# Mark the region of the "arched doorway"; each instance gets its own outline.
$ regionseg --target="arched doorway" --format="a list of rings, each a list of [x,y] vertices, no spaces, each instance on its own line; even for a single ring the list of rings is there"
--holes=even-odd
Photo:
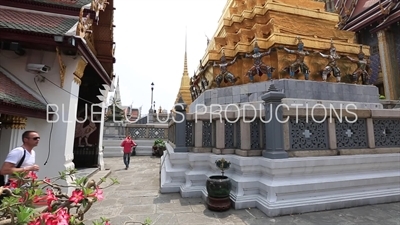
[[[99,151],[100,127],[102,117],[101,114],[101,108],[95,104],[102,103],[97,96],[101,95],[100,88],[104,89],[103,87],[104,81],[97,74],[92,66],[88,65],[84,70],[84,74],[81,80],[77,110],[74,146],[74,160],[75,168],[89,168],[98,167],[98,159]]]

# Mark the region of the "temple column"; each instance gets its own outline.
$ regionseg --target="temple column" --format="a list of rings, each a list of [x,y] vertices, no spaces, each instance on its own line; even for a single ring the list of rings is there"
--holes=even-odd
[[[183,101],[182,97],[180,97],[177,104],[175,106],[176,115],[175,122],[176,120],[175,127],[175,147],[174,151],[177,152],[188,152],[188,149],[186,145],[186,108],[187,106]]]
[[[379,52],[380,56],[381,67],[383,74],[383,80],[385,95],[386,99],[390,100],[394,100],[400,97],[397,92],[396,87],[400,83],[397,83],[396,74],[395,63],[392,63],[391,57],[393,52],[391,48],[395,45],[391,45],[392,42],[390,37],[390,33],[386,32],[385,29],[377,32]]]
[[[283,125],[281,121],[283,121],[283,113],[281,105],[282,99],[285,98],[285,94],[279,91],[275,87],[272,83],[269,88],[268,92],[261,96],[261,98],[265,103],[265,118],[271,118],[270,122],[265,124],[264,126],[266,138],[265,149],[263,152],[263,157],[267,158],[274,159],[288,158],[288,155],[284,148],[284,132]]]
[[[105,115],[105,111],[107,107],[101,107],[100,124],[99,129],[99,140],[98,144],[99,150],[98,160],[98,164],[100,168],[100,170],[105,170],[104,161],[103,154],[104,156],[103,139],[104,131]],[[108,96],[107,94],[106,98]]]

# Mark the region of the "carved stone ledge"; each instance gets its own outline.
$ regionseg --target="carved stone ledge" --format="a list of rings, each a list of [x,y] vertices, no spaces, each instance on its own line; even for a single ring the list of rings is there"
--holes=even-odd
[[[235,154],[235,149],[221,149],[213,148],[212,151],[212,153],[219,155],[234,154]]]
[[[191,152],[198,153],[210,153],[212,152],[212,148],[201,148],[193,147],[191,151]]]
[[[325,156],[333,156],[338,155],[339,150],[301,150],[297,151],[287,151],[289,157],[308,157]]]
[[[340,155],[354,155],[371,154],[379,154],[396,153],[400,153],[400,149],[399,147],[395,147],[393,148],[387,148],[365,149],[340,149],[339,152]]]

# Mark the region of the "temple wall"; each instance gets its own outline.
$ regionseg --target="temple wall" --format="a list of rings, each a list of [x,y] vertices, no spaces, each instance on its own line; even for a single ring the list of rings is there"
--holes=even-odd
[[[376,84],[382,83],[382,74],[380,58],[378,45],[378,41],[377,34],[375,33],[371,33],[368,28],[360,31],[359,36],[360,43],[363,44],[370,46],[370,59],[371,63],[370,65],[372,70],[370,75],[371,77],[370,81],[372,84]]]
[[[8,146],[11,148],[18,146],[17,144],[21,143],[21,136],[24,130],[34,130],[38,131],[41,138],[39,145],[35,148],[36,152],[36,163],[40,166],[39,177],[54,177],[58,175],[58,172],[74,166],[72,162],[73,158],[73,147],[77,105],[78,98],[72,96],[78,96],[80,86],[73,81],[74,76],[73,73],[77,66],[78,61],[75,56],[68,56],[62,55],[63,62],[66,66],[66,71],[62,90],[60,87],[61,81],[58,61],[54,52],[48,52],[27,50],[24,56],[15,57],[15,52],[2,50],[2,54],[0,54],[0,69],[5,74],[19,81],[13,81],[19,84],[24,85],[26,90],[39,100],[50,106],[54,111],[52,120],[38,119],[28,118],[26,128],[22,130],[9,131],[14,140],[1,140],[2,145]],[[40,74],[47,79],[38,79],[35,74],[26,71],[26,65],[29,63],[44,64],[52,68],[50,72]]]
[[[357,102],[330,102],[327,107],[323,100],[290,99],[286,96],[295,93],[304,97],[310,92],[299,93],[296,84],[321,82],[291,80],[293,86],[285,91],[277,90],[271,85],[267,92],[262,94],[260,107],[245,107],[243,103],[231,105],[236,107],[194,112],[186,114],[184,108],[179,113],[179,117],[168,124],[168,142],[167,150],[163,156],[161,168],[161,193],[180,193],[182,197],[201,197],[206,199],[208,194],[205,185],[208,177],[219,172],[213,164],[217,159],[224,158],[232,163],[230,169],[225,174],[233,181],[230,196],[235,209],[256,207],[269,216],[275,216],[365,205],[399,201],[400,195],[398,165],[400,154],[400,110],[375,108],[353,108]],[[342,100],[349,100],[351,96],[358,95],[363,96],[374,90],[374,98],[377,99],[377,88],[371,85],[358,85],[322,83],[321,90],[336,89],[338,93],[346,93],[342,86],[349,86],[348,93],[342,96]],[[228,96],[228,87],[209,91],[223,92]],[[253,84],[254,89],[267,82]],[[346,105],[353,105],[351,110],[346,110]],[[357,94],[358,89],[367,91]],[[308,109],[304,104],[309,104]],[[299,108],[294,107],[299,104]]]

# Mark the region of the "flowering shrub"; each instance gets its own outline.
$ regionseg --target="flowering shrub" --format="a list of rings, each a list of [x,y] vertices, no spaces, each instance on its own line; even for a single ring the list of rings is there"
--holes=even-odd
[[[118,181],[111,178],[111,184],[100,189],[99,185],[106,180],[102,179],[96,183],[93,179],[89,181],[86,177],[75,179],[73,185],[74,190],[70,196],[62,192],[62,188],[66,188],[69,186],[63,186],[55,182],[59,180],[65,180],[68,176],[72,176],[77,170],[67,170],[59,173],[60,176],[56,178],[39,180],[34,172],[15,173],[15,179],[11,180],[9,186],[0,187],[0,193],[2,200],[0,207],[0,225],[6,224],[15,225],[85,225],[84,220],[84,216],[94,203],[103,199],[103,189],[118,183]],[[110,225],[109,220],[101,217],[100,220],[93,222],[94,225]],[[44,209],[39,209],[42,202],[45,206]]]

